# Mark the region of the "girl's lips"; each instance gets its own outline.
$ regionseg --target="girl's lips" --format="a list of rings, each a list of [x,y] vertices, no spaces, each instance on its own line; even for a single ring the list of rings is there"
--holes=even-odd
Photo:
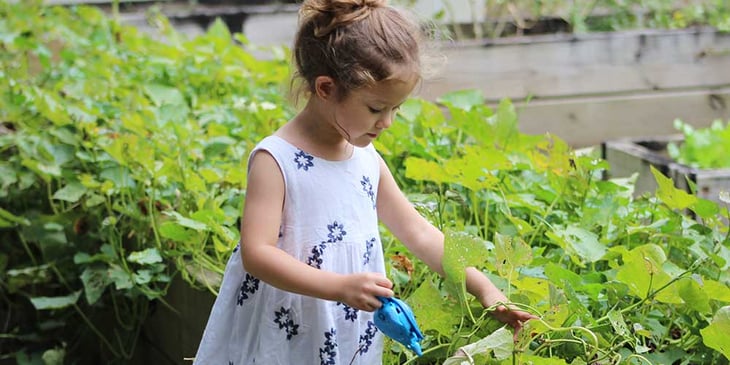
[[[379,135],[375,133],[368,133],[366,134],[372,138],[375,138]]]

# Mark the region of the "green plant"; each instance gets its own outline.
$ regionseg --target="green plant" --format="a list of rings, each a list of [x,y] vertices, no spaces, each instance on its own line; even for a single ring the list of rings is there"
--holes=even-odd
[[[293,115],[279,91],[289,72],[284,51],[270,61],[259,61],[243,49],[247,41],[216,23],[204,36],[189,40],[174,32],[163,17],[152,17],[166,42],[160,42],[107,18],[92,7],[43,7],[40,2],[0,3],[0,207],[0,308],[9,316],[2,322],[0,360],[14,358],[20,363],[124,363],[133,357],[138,331],[153,306],[163,305],[166,288],[178,275],[194,286],[216,291],[217,280],[238,238],[237,227],[245,185],[245,161],[251,146]],[[669,179],[655,172],[659,188],[654,196],[633,198],[633,178],[601,180],[606,163],[593,155],[578,155],[557,137],[520,134],[513,105],[506,99],[494,110],[485,105],[480,93],[467,90],[444,95],[437,104],[413,98],[403,105],[398,121],[375,142],[397,180],[420,211],[447,233],[444,264],[447,277],[442,280],[405,252],[405,248],[384,230],[389,275],[396,284],[396,293],[410,303],[426,336],[424,358],[415,358],[391,341],[384,356],[385,364],[481,363],[587,364],[630,363],[728,364],[723,335],[728,332],[730,241],[725,208],[675,189]],[[463,290],[463,267],[478,266],[500,286],[515,305],[539,315],[517,341],[488,315],[494,308],[482,308]],[[702,223],[684,214],[689,208]]]
[[[41,1],[0,3],[0,118],[3,127],[0,136],[0,287],[3,317],[1,358],[31,359],[52,356],[90,363],[126,362],[133,357],[141,326],[154,305],[167,305],[163,298],[172,279],[178,275],[194,286],[215,292],[225,259],[238,240],[237,220],[240,214],[247,153],[256,139],[272,132],[290,114],[279,90],[289,72],[284,51],[269,61],[258,60],[240,46],[247,41],[240,35],[232,36],[221,21],[214,24],[205,35],[189,40],[176,33],[162,16],[150,20],[159,27],[164,43],[118,23],[93,7],[47,7]]]
[[[415,358],[395,345],[385,357],[385,364],[484,363],[582,364],[587,363],[727,363],[727,350],[721,347],[717,329],[729,330],[725,318],[730,298],[728,267],[730,248],[727,225],[721,220],[728,213],[719,206],[674,188],[671,180],[654,171],[659,187],[654,197],[633,198],[634,177],[602,181],[602,171],[611,167],[592,155],[578,155],[556,136],[527,136],[518,131],[515,109],[506,100],[494,111],[483,105],[481,95],[474,90],[445,95],[440,101],[448,110],[450,119],[428,102],[412,100],[402,107],[401,120],[377,143],[405,188],[416,195],[423,213],[448,231],[444,267],[447,274],[445,281],[428,274],[399,284],[410,291],[404,293],[427,337],[423,358]],[[482,309],[464,291],[459,274],[466,265],[480,266],[502,289],[516,305],[541,317],[530,324],[516,343],[488,314],[492,308]],[[704,220],[702,225],[682,213],[688,208]],[[403,250],[395,241],[387,250]],[[429,198],[419,194],[431,190]]]
[[[692,167],[709,169],[718,168],[730,168],[730,121],[724,127],[721,120],[715,120],[709,128],[696,129],[678,119],[674,123],[675,128],[683,134],[683,140],[681,144],[673,143],[668,144],[667,151],[671,157],[678,162]]]

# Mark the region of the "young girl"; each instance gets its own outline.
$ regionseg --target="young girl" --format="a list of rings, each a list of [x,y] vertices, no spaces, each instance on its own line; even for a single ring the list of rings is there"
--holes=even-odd
[[[441,275],[444,235],[420,215],[403,195],[386,165],[370,143],[392,124],[396,110],[408,97],[421,78],[420,48],[421,34],[417,24],[381,0],[305,0],[300,9],[300,26],[293,49],[297,74],[308,97],[306,105],[300,113],[273,135],[262,140],[250,154],[248,169],[248,183],[241,230],[241,244],[229,261],[219,295],[214,305],[195,359],[195,364],[264,364],[268,365],[317,364],[381,364],[383,336],[374,325],[372,312],[381,306],[378,296],[393,297],[392,284],[386,277],[378,225],[379,220],[416,256]],[[467,288],[485,306],[508,301],[503,294],[474,267],[467,270]],[[518,330],[531,314],[502,307],[494,315]]]

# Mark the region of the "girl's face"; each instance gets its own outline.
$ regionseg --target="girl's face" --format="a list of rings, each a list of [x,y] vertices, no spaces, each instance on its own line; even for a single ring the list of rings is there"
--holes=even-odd
[[[392,124],[399,106],[409,97],[417,82],[417,77],[411,74],[407,74],[402,77],[394,77],[390,79],[381,81],[370,87],[365,87],[351,91],[347,97],[335,104],[334,121],[334,126],[346,140],[355,146],[364,147],[370,144],[375,138]]]

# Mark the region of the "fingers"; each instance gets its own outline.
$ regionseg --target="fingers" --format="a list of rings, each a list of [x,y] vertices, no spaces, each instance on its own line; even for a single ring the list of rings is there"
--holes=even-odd
[[[392,290],[393,283],[383,275],[378,273],[359,273],[347,275],[343,287],[342,302],[354,308],[370,312],[376,310],[383,305],[377,297],[391,297],[395,294]]]

